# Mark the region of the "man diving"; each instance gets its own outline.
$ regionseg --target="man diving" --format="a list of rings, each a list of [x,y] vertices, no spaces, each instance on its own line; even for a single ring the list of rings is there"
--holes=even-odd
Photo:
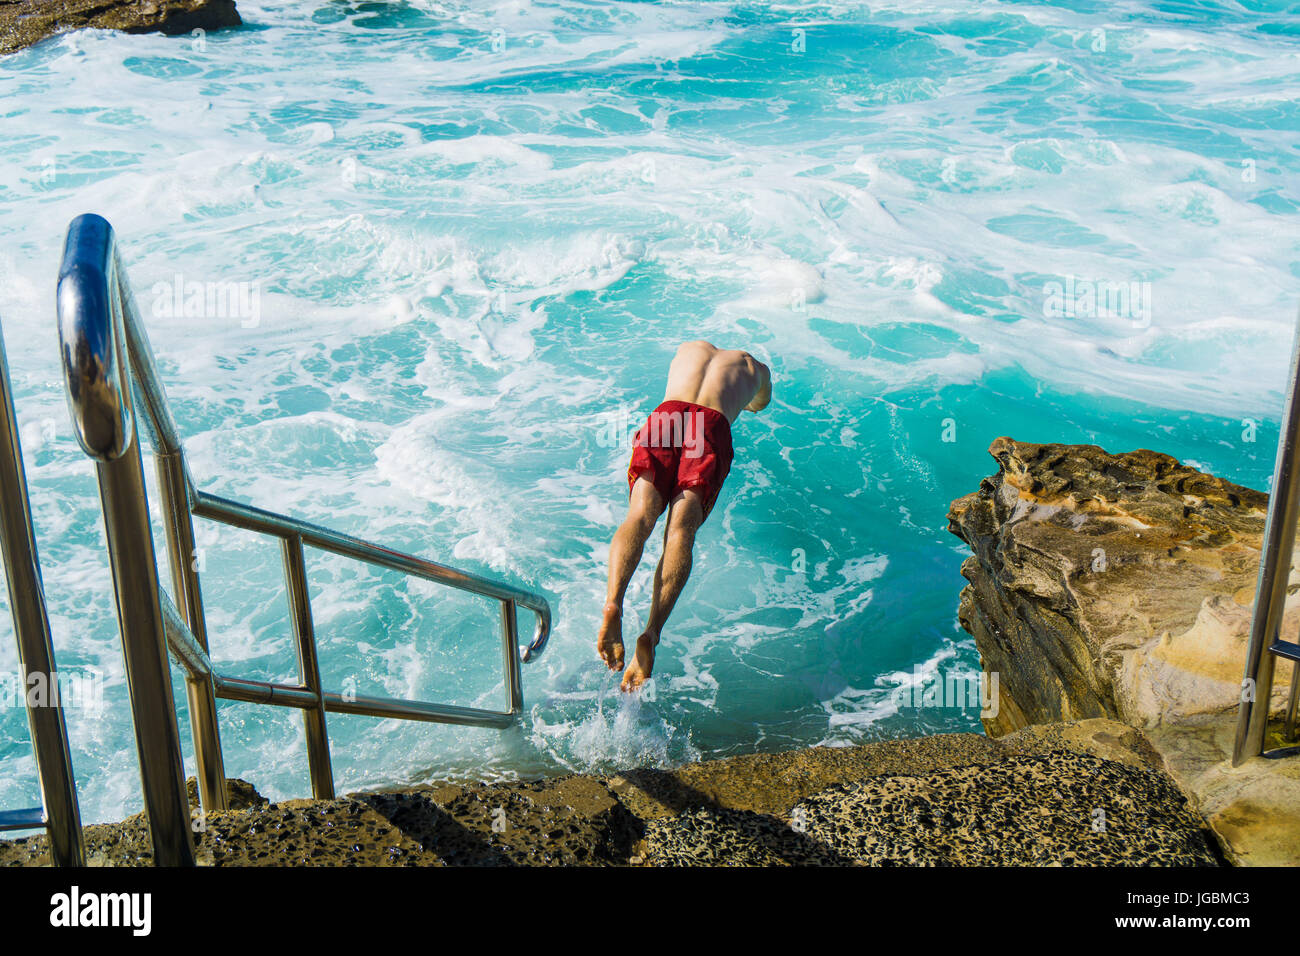
[[[629,512],[614,537],[610,549],[607,593],[597,645],[598,654],[612,671],[625,666],[621,624],[623,599],[630,580],[641,559],[645,543],[665,508],[669,509],[662,556],[654,573],[652,602],[646,627],[638,638],[633,658],[624,671],[621,688],[626,692],[638,689],[651,675],[660,634],[690,574],[695,534],[712,509],[732,463],[731,425],[742,411],[760,412],[771,402],[771,369],[745,351],[719,349],[704,340],[681,344],[670,366],[664,400],[635,435],[628,474]]]

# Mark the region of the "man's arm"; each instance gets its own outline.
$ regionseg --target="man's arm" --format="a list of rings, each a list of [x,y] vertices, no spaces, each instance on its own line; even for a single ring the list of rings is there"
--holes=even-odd
[[[757,413],[767,407],[771,400],[772,392],[771,370],[768,366],[754,358],[757,367],[760,380],[760,387],[751,402],[746,406],[746,410]]]

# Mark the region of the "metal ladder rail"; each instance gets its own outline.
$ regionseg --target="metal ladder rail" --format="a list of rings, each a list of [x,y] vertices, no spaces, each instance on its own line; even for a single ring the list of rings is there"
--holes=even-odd
[[[96,461],[146,802],[157,863],[193,863],[175,712],[167,678],[165,645],[185,669],[201,802],[204,810],[225,809],[226,799],[215,697],[303,708],[314,795],[332,797],[333,785],[324,715],[326,711],[493,727],[509,726],[522,710],[516,607],[524,606],[538,615],[537,629],[521,660],[537,659],[550,635],[551,616],[548,602],[540,595],[408,555],[297,520],[197,491],[188,473],[185,456],[118,253],[112,227],[98,215],[82,215],[69,224],[58,286],[59,329],[69,406],[81,446]],[[388,698],[361,698],[324,691],[320,682],[303,551],[305,544],[501,601],[508,711],[500,712]],[[195,515],[280,538],[300,673],[297,686],[251,681],[216,674],[209,659],[198,574],[193,565]],[[173,588],[181,604],[179,611],[158,585],[135,413],[135,405],[143,406],[145,426],[154,445]]]
[[[1300,643],[1284,640],[1281,631],[1300,509],[1300,464],[1297,460],[1300,430],[1300,324],[1298,320],[1263,539],[1254,610],[1245,666],[1232,761],[1234,767],[1254,756],[1290,756],[1297,748],[1285,748],[1263,754],[1277,657],[1294,661],[1288,704],[1285,713],[1284,740],[1295,740],[1297,703],[1300,698]]]
[[[58,866],[83,866],[85,858],[80,812],[58,682],[42,580],[3,337],[0,332],[0,542],[22,678],[21,685],[44,806],[0,813],[0,832],[44,827],[47,832],[51,859]],[[34,703],[27,691],[31,677],[44,681],[49,698],[44,704]]]
[[[315,682],[288,685],[248,680],[214,674],[217,697],[290,706],[313,706],[317,696],[323,700],[325,710],[379,717],[391,717],[500,728],[509,727],[522,711],[522,683],[519,662],[535,659],[549,632],[549,609],[538,596],[486,581],[425,560],[282,515],[261,510],[200,492],[193,514],[281,539],[287,577],[299,576],[302,548],[308,546],[499,600],[501,604],[506,708],[502,711],[384,698],[360,697],[319,690]],[[540,632],[521,655],[518,647],[517,604],[537,612]],[[296,588],[292,597],[297,613],[310,615],[309,597],[304,588]],[[299,636],[301,642],[309,631],[302,627]]]

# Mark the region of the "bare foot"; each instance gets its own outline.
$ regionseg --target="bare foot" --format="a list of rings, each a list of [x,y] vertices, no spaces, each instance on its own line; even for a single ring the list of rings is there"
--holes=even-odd
[[[616,670],[624,666],[624,647],[621,630],[621,607],[612,603],[606,603],[603,610],[602,623],[597,641],[598,654],[610,670]]]
[[[632,661],[627,667],[621,685],[622,692],[632,692],[638,690],[647,679],[651,677],[655,658],[655,648],[660,639],[652,631],[647,631],[638,638],[635,653]]]

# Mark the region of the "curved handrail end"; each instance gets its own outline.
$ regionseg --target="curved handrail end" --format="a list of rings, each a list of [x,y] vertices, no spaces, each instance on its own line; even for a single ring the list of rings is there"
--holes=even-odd
[[[522,653],[521,658],[522,662],[527,663],[534,661],[540,657],[550,636],[551,622],[551,614],[549,604],[545,599],[540,599],[537,607],[529,607],[537,614],[538,622],[532,640]]]
[[[78,442],[88,455],[103,462],[119,458],[131,445],[134,426],[129,370],[125,360],[124,332],[117,290],[113,229],[107,221],[93,213],[74,218],[68,229],[56,289],[56,304],[62,364],[68,404]]]

